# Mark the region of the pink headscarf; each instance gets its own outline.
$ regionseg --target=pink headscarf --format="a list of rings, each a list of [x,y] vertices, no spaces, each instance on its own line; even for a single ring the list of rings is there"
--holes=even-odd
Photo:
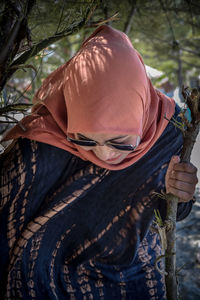
[[[164,117],[171,118],[174,112],[175,102],[154,89],[146,73],[144,64],[139,54],[133,47],[127,36],[123,33],[107,25],[103,25],[95,30],[93,34],[84,42],[79,51],[73,58],[49,75],[45,80],[33,99],[34,106],[31,115],[24,118],[20,123],[26,128],[24,132],[18,124],[9,131],[4,140],[13,139],[23,137],[53,145],[68,151],[85,160],[90,161],[101,167],[113,170],[118,170],[130,166],[144,155],[154,144],[167,126],[168,122]],[[79,133],[111,133],[141,136],[141,141],[136,151],[128,155],[126,159],[117,165],[110,165],[98,159],[92,151],[86,151],[66,140],[67,134]]]

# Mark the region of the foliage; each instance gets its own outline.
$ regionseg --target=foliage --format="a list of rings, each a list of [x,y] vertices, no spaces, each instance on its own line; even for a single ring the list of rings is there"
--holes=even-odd
[[[181,73],[185,81],[187,72],[192,70],[194,75],[199,75],[200,63],[198,63],[200,55],[199,49],[200,43],[200,6],[199,1],[173,0],[155,0],[149,1],[145,0],[139,1],[127,1],[115,1],[109,2],[108,10],[112,13],[119,9],[119,13],[120,21],[113,24],[117,28],[124,31],[130,9],[135,3],[135,12],[131,28],[129,35],[135,47],[142,55],[146,63],[165,72],[170,79],[178,83],[179,61],[181,59],[182,67]]]

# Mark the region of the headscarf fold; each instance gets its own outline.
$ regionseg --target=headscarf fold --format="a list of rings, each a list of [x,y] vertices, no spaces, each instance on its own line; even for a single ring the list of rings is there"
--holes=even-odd
[[[7,133],[3,140],[13,139],[23,137],[53,145],[70,152],[81,158],[92,162],[101,167],[112,170],[117,170],[125,168],[137,161],[152,147],[161,135],[169,122],[165,118],[170,119],[174,112],[175,105],[174,100],[155,90],[147,75],[143,61],[140,55],[133,47],[127,36],[123,33],[104,24],[95,30],[82,45],[78,53],[67,62],[52,73],[47,77],[33,99],[34,106],[31,114],[20,121],[26,131],[17,125]],[[86,151],[77,145],[67,141],[67,134],[84,133],[111,133],[140,136],[141,141],[136,151],[129,154],[124,161],[117,165],[110,165],[98,159],[92,151]]]

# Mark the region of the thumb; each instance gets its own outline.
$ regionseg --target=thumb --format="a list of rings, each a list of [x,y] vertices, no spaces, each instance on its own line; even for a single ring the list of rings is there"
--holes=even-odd
[[[166,193],[169,193],[169,179],[171,175],[175,164],[179,163],[180,161],[180,157],[178,156],[172,156],[172,157],[168,166],[168,168],[166,174],[165,179]]]

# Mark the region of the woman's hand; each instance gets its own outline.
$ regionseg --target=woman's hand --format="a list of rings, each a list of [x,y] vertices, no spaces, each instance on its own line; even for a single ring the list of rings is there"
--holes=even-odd
[[[198,183],[197,172],[197,168],[193,165],[190,163],[180,162],[180,160],[179,156],[173,156],[169,164],[165,179],[166,189],[166,193],[171,193],[179,198],[179,202],[186,202],[190,201],[193,197],[195,190],[196,184]]]

